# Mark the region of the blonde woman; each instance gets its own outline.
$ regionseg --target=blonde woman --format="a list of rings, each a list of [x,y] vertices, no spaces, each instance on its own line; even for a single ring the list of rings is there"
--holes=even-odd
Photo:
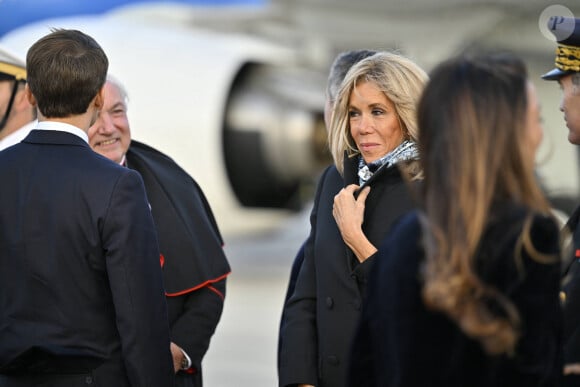
[[[346,387],[351,342],[361,310],[362,286],[374,260],[372,250],[352,250],[349,242],[343,239],[339,226],[332,215],[335,196],[340,192],[347,192],[351,197],[359,192],[366,200],[363,229],[371,244],[380,242],[386,235],[392,222],[414,206],[409,190],[402,176],[400,166],[413,176],[419,176],[415,108],[427,79],[425,72],[408,58],[394,53],[380,52],[357,63],[350,69],[342,83],[334,107],[329,133],[329,144],[335,163],[323,173],[319,183],[311,216],[311,233],[304,246],[304,260],[293,294],[284,307],[285,319],[281,327],[281,340],[279,374],[279,386]]]

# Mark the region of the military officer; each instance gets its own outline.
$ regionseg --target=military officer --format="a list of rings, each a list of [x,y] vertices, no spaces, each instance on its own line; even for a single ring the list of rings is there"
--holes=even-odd
[[[562,92],[562,96],[559,108],[564,114],[564,118],[568,131],[568,141],[575,145],[580,145],[580,18],[552,17],[548,23],[548,28],[555,36],[558,44],[556,49],[555,68],[541,77],[546,80],[553,80],[558,82]],[[580,386],[580,226],[580,205],[574,212],[564,228],[572,234],[572,256],[565,266],[561,296],[564,304],[564,370],[566,385],[573,386]]]
[[[35,110],[30,104],[25,96],[24,90],[26,81],[26,76],[25,63],[14,54],[4,47],[0,46],[0,151],[19,142],[26,137],[35,124]]]

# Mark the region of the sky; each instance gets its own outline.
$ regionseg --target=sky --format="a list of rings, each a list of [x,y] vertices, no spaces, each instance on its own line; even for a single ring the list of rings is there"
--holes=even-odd
[[[76,15],[87,15],[104,13],[117,7],[130,4],[143,3],[168,3],[189,4],[201,6],[219,6],[244,5],[253,6],[265,4],[267,0],[180,0],[166,1],[144,0],[101,0],[97,1],[93,0],[0,0],[0,37],[14,29],[27,24],[49,18],[53,18]]]

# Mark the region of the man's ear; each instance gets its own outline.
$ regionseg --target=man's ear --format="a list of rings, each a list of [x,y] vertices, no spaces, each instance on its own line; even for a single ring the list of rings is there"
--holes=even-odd
[[[25,88],[20,88],[16,94],[13,107],[16,111],[22,111],[28,109],[30,109],[30,104],[27,97],[25,90]]]
[[[97,110],[101,110],[104,104],[104,86],[100,88],[96,96],[95,95],[94,103]]]
[[[30,89],[28,84],[25,85],[25,90],[24,90],[26,98],[30,104],[31,105],[34,107],[37,105],[36,100]]]

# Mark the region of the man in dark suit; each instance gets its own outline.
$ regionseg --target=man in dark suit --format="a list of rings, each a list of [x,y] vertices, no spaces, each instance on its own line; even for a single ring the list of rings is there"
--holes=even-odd
[[[119,81],[110,76],[104,87],[104,105],[97,120],[88,131],[90,146],[97,152],[113,161],[136,171],[142,176],[158,234],[171,333],[171,347],[176,375],[176,387],[202,387],[202,369],[201,364],[220,319],[223,308],[226,288],[226,279],[231,271],[222,247],[223,241],[208,201],[196,181],[168,156],[149,146],[131,139],[131,133],[127,112],[127,93]]]
[[[0,285],[0,387],[48,385],[62,387],[87,385],[125,387],[173,387],[174,380],[170,351],[169,329],[160,268],[156,233],[142,181],[138,173],[122,167],[93,152],[89,146],[87,132],[103,104],[103,88],[108,67],[108,59],[99,45],[89,36],[74,30],[55,30],[33,44],[27,55],[27,85],[25,91],[30,103],[37,108],[38,124],[22,142],[0,152]]]
[[[560,85],[562,92],[562,99],[560,105],[560,109],[564,114],[565,121],[568,128],[568,141],[575,145],[580,145],[580,18],[552,17],[548,23],[548,28],[555,35],[558,45],[556,51],[555,68],[541,77],[547,80],[556,80]],[[575,386],[580,386],[580,226],[580,207],[578,207],[567,222],[566,227],[572,235],[572,255],[565,269],[562,291],[561,295],[564,303],[564,359],[565,363],[564,372],[566,385]]]

